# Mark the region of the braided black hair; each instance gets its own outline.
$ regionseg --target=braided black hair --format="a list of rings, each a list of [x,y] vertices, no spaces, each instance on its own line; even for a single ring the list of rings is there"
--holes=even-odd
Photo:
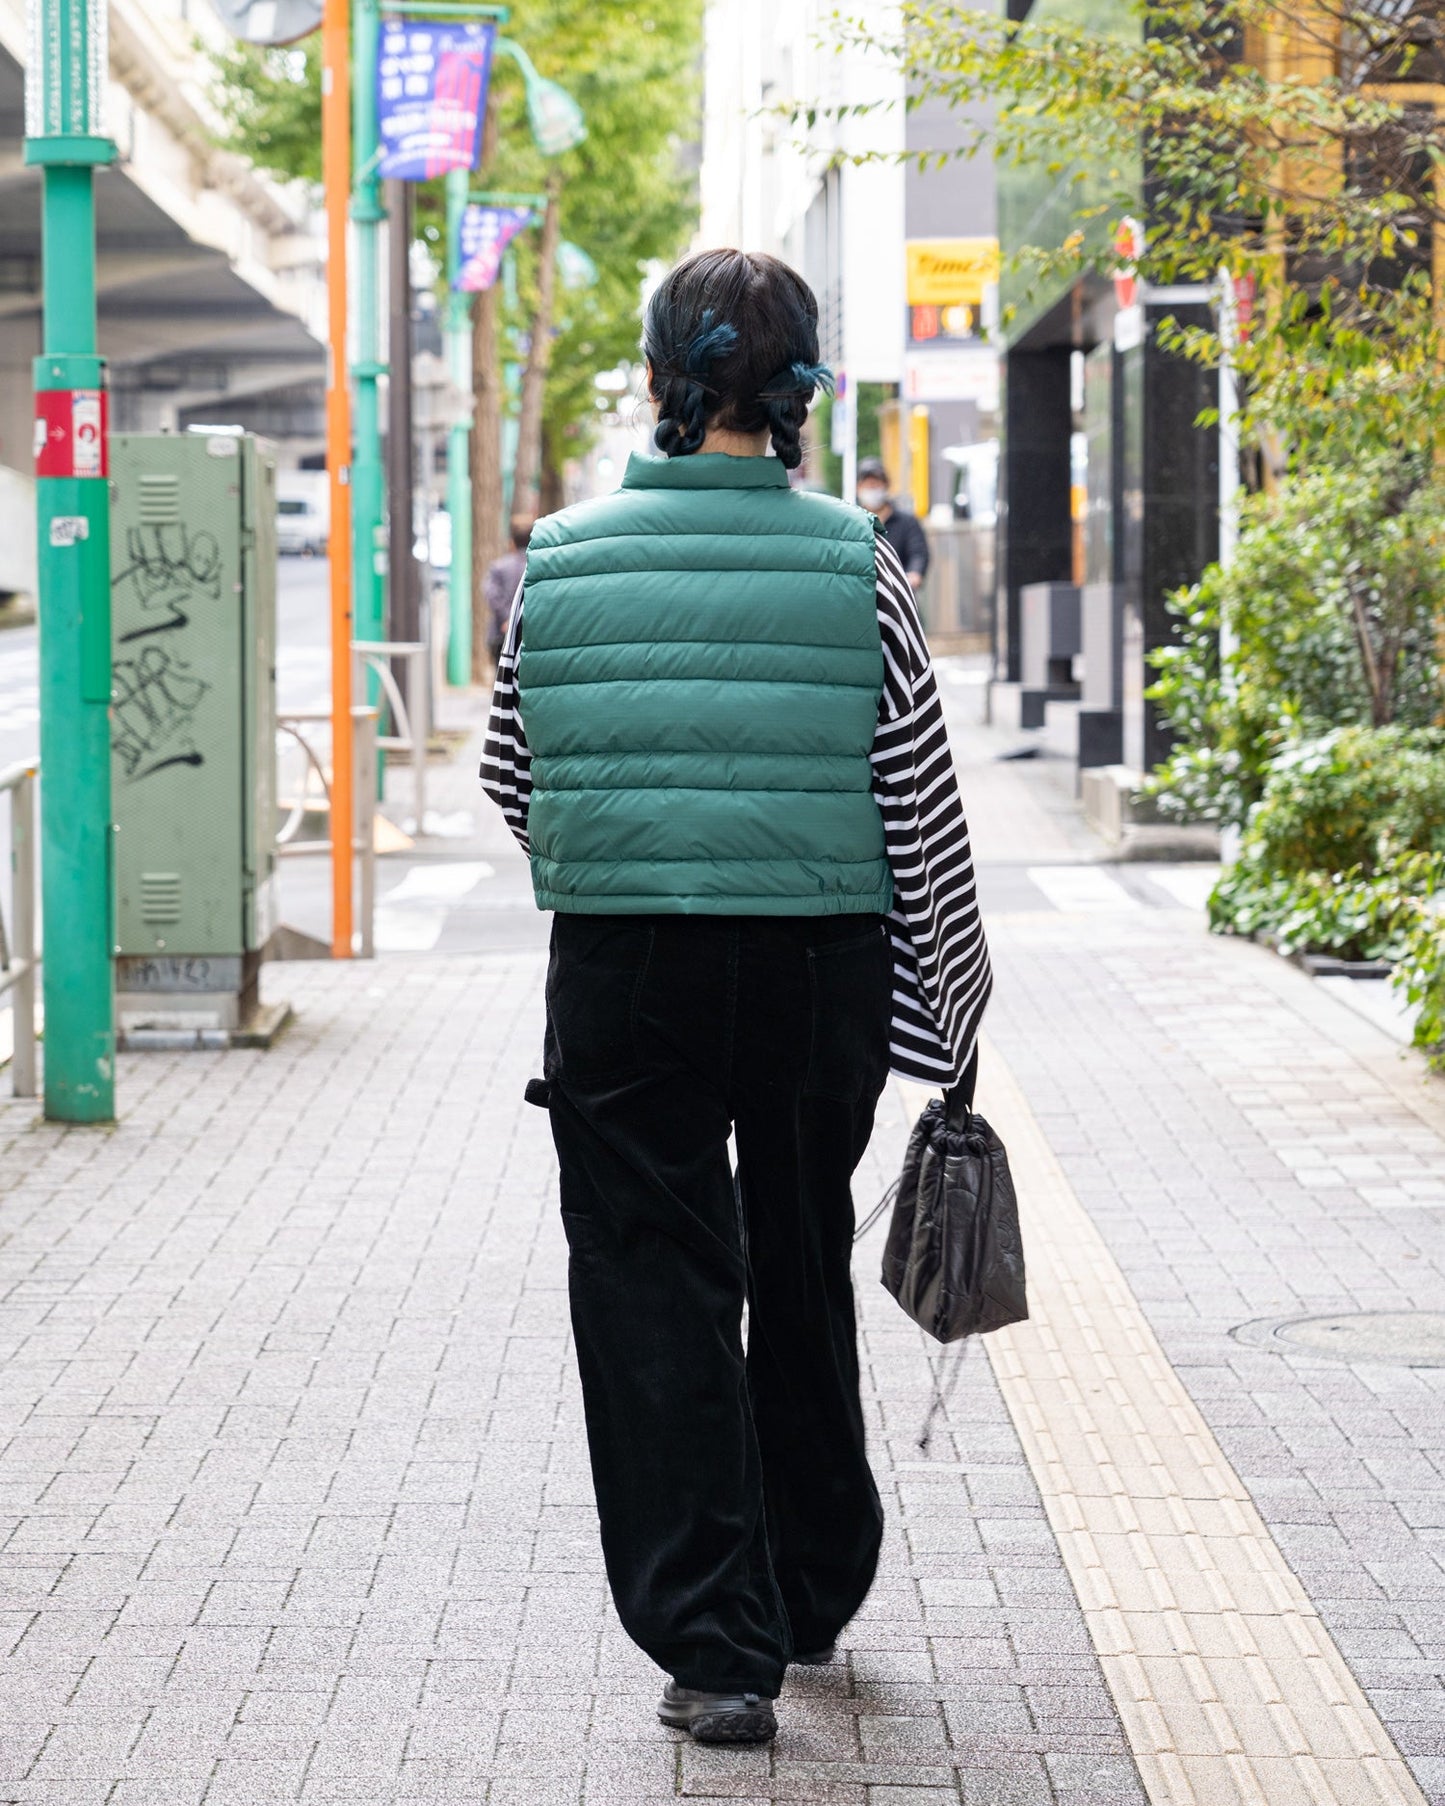
[[[814,393],[832,390],[832,374],[818,361],[817,302],[807,284],[789,266],[770,256],[721,249],[687,258],[665,277],[648,305],[642,343],[651,368],[651,391],[660,413],[654,443],[669,458],[697,452],[711,427],[747,434],[767,430],[779,460],[790,470],[802,461],[801,434]]]

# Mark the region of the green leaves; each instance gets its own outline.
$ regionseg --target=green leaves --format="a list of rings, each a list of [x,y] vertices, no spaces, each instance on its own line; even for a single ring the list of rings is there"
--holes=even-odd
[[[983,110],[999,173],[1001,219],[1008,244],[1027,247],[1005,274],[1005,299],[1017,308],[1048,300],[1087,268],[1108,269],[1113,223],[1140,210],[1147,171],[1149,239],[1137,273],[1146,284],[1216,283],[1222,269],[1253,282],[1258,299],[1248,329],[1231,348],[1243,392],[1245,437],[1306,468],[1327,433],[1349,440],[1347,455],[1445,442],[1445,338],[1430,291],[1429,247],[1445,220],[1435,176],[1445,160],[1445,111],[1391,95],[1416,60],[1419,10],[1356,0],[1182,0],[1036,0],[1026,22],[1010,22],[989,10],[903,0],[901,36],[855,26],[844,36],[901,66],[912,98]],[[1217,326],[1179,341],[1181,354],[1214,365],[1225,350]],[[1261,68],[1266,33],[1282,52]]]
[[[560,292],[543,427],[554,462],[581,449],[597,409],[593,377],[638,353],[640,284],[650,263],[672,259],[684,246],[696,214],[695,183],[683,147],[696,137],[703,0],[524,0],[504,29],[527,50],[542,75],[559,82],[583,108],[588,127],[587,141],[557,161],[563,173],[562,232],[598,265],[598,281],[588,291]],[[214,56],[214,97],[226,125],[224,145],[283,178],[320,179],[320,97],[319,36],[289,50],[265,51],[236,43]],[[499,113],[498,152],[485,178],[490,187],[521,191],[539,190],[551,165],[535,150],[527,123],[523,84],[512,61],[498,57],[491,77]],[[519,302],[507,323],[515,334],[527,330],[535,298],[535,232],[517,240]],[[440,254],[441,183],[417,184],[417,229]]]
[[[281,178],[321,182],[321,115],[320,36],[317,32],[293,47],[265,49],[235,40],[212,54],[216,77],[212,93],[226,127],[221,141],[225,147],[245,156],[260,168]]]
[[[1228,571],[1212,566],[1200,583],[1170,600],[1181,626],[1177,643],[1153,655],[1157,679],[1150,692],[1179,742],[1150,782],[1166,811],[1241,825],[1260,798],[1274,764],[1291,744],[1348,724],[1425,728],[1445,716],[1445,697],[1436,636],[1445,615],[1445,493],[1424,456],[1357,448],[1342,429],[1346,462],[1322,455],[1313,468],[1287,477],[1276,492],[1244,500],[1238,551]],[[1228,651],[1220,657],[1220,625],[1226,624]]]
[[[702,0],[526,0],[507,27],[525,46],[543,74],[562,83],[581,105],[590,131],[585,143],[562,160],[562,235],[585,250],[598,267],[598,282],[587,291],[559,292],[554,343],[544,407],[544,435],[551,466],[584,449],[598,414],[594,376],[638,357],[641,287],[648,265],[673,259],[684,247],[696,216],[695,185],[682,148],[697,134]],[[522,125],[520,83],[499,89],[502,105],[498,157],[488,179],[503,189],[536,187],[545,172]],[[508,324],[526,330],[536,293],[535,234],[518,241],[519,308]]]

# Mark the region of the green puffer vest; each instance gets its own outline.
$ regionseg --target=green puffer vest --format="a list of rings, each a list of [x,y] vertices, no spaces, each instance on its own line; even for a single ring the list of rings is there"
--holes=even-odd
[[[792,490],[776,458],[697,454],[673,460],[631,457],[621,491],[545,517],[533,531],[526,567],[519,676],[521,719],[533,759],[529,833],[537,905],[564,912],[795,915],[888,912],[893,887],[869,761],[884,678],[876,607],[875,531],[869,515],[829,498]]]

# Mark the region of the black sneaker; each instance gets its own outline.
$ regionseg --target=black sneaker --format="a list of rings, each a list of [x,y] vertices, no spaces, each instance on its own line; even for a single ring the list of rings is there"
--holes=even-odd
[[[824,1647],[813,1651],[804,1652],[800,1651],[795,1652],[791,1659],[793,1664],[814,1667],[830,1666],[836,1655],[836,1643],[830,1643]]]
[[[707,1744],[760,1744],[775,1738],[777,1729],[772,1700],[753,1693],[722,1694],[684,1688],[669,1679],[658,1707],[658,1717],[666,1725],[688,1731],[695,1742]]]

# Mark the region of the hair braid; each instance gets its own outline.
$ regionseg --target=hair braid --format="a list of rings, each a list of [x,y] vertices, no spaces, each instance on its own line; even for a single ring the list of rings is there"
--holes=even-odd
[[[654,443],[669,457],[686,455],[697,451],[706,437],[709,394],[716,395],[705,379],[714,361],[729,354],[737,344],[737,331],[728,321],[716,321],[713,310],[705,309],[698,330],[686,346],[676,368],[654,363],[655,391],[659,406],[659,417]]]
[[[729,250],[703,252],[679,264],[655,290],[647,309],[642,343],[651,368],[651,392],[658,411],[655,445],[669,458],[698,452],[712,427],[745,435],[767,431],[779,460],[790,470],[802,462],[801,435],[812,399],[819,387],[831,393],[832,375],[818,360],[818,311],[815,296],[797,273],[775,258]]]
[[[772,445],[779,460],[788,469],[797,468],[802,461],[801,434],[813,396],[819,388],[831,395],[833,388],[833,375],[824,365],[795,360],[768,381],[759,392],[758,400],[765,406]]]

